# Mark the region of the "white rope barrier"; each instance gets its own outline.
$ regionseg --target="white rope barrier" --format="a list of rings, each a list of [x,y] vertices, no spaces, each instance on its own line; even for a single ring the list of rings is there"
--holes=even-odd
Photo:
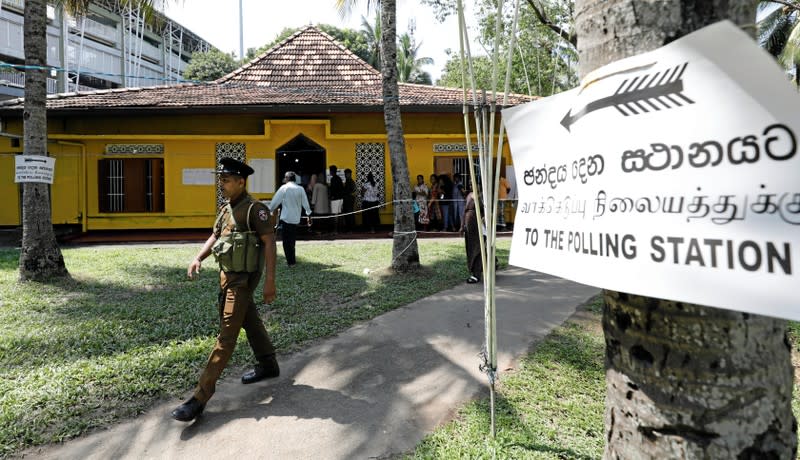
[[[389,201],[373,206],[366,208],[362,208],[351,212],[335,214],[328,214],[318,215],[312,213],[311,217],[313,220],[324,219],[329,219],[359,214],[369,210],[381,208],[398,203],[409,202],[417,202],[413,199],[407,199],[403,200],[395,200]],[[452,199],[438,199],[432,202],[434,203],[449,202],[451,203],[458,202],[464,202],[464,200]],[[517,201],[512,199],[503,199],[500,201],[510,202]],[[432,203],[430,201],[426,203]]]

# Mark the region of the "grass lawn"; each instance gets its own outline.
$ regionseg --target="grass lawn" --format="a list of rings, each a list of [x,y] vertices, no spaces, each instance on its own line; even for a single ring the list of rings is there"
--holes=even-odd
[[[0,248],[0,458],[18,452],[26,447],[62,440],[140,413],[162,398],[175,398],[192,388],[213,344],[218,327],[215,308],[216,274],[210,262],[195,283],[185,279],[185,268],[198,246],[65,248],[63,254],[74,280],[50,284],[16,283],[18,251]],[[489,398],[474,401],[459,410],[455,419],[425,438],[410,456],[414,458],[471,459],[593,459],[602,457],[604,442],[603,416],[605,388],[603,364],[604,345],[600,321],[601,301],[598,297],[548,336],[520,361],[519,369],[501,374],[496,401],[497,438],[489,438]],[[425,269],[416,275],[388,276],[391,241],[322,244],[314,243],[298,245],[298,266],[289,271],[278,257],[278,299],[267,317],[267,327],[280,352],[295,350],[314,339],[334,334],[353,324],[462,282],[467,275],[461,240],[421,240],[420,253]],[[238,368],[249,361],[249,349],[242,337],[229,369],[238,377]],[[790,323],[796,370],[800,362],[800,323]],[[510,240],[499,241],[499,257],[504,267]],[[800,419],[800,392],[796,383],[792,409]]]
[[[596,459],[602,457],[604,442],[603,416],[605,391],[605,375],[603,361],[604,343],[600,320],[602,299],[598,297],[563,325],[552,332],[530,353],[521,360],[519,370],[501,374],[496,393],[496,439],[490,437],[490,405],[488,397],[473,402],[460,409],[455,419],[425,438],[410,457],[424,459]]]
[[[566,322],[552,332],[527,355],[521,360],[520,369],[501,375],[496,396],[496,439],[490,437],[490,406],[488,397],[474,401],[459,410],[454,420],[440,427],[421,442],[408,458],[431,459],[596,459],[602,457],[604,446],[604,425],[603,418],[605,393],[604,342],[601,324],[602,298],[598,296]],[[792,406],[796,418],[800,421],[800,323],[790,322],[790,331],[795,371],[795,382]]]
[[[186,266],[201,246],[197,244],[152,248],[139,246],[64,248],[62,252],[73,280],[50,283],[17,283],[18,250],[0,248],[0,458],[31,446],[63,440],[140,413],[162,398],[176,398],[194,386],[198,374],[212,348],[219,327],[215,304],[218,282],[213,260],[207,261],[198,281],[186,279]],[[278,299],[265,316],[268,330],[280,353],[295,350],[312,340],[337,333],[352,325],[462,282],[468,276],[462,239],[438,239],[419,241],[421,261],[425,268],[414,275],[390,275],[387,269],[391,258],[391,241],[308,243],[298,244],[298,265],[290,271],[284,264],[280,244],[277,277]],[[250,360],[250,350],[242,336],[228,369],[240,367]],[[499,259],[504,267],[511,240],[499,240]]]

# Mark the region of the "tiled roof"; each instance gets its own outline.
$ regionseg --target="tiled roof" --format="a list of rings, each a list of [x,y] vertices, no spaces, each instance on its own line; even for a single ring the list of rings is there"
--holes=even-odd
[[[242,67],[218,80],[217,83],[236,82],[249,82],[259,86],[286,87],[345,87],[381,86],[381,73],[337,42],[329,35],[312,26],[308,26],[289,37]]]
[[[354,110],[382,110],[383,99],[380,73],[315,27],[309,26],[286,39],[241,68],[211,83],[135,88],[125,88],[53,95],[48,96],[47,108],[52,111],[89,109],[93,111],[135,109],[148,110],[220,109],[243,110],[252,105],[262,109],[289,112],[293,110],[324,110],[329,106],[344,107],[349,106]],[[457,111],[462,107],[462,89],[399,83],[400,103],[404,109],[423,111]],[[0,102],[0,112],[17,112],[23,108],[21,98]],[[508,100],[511,105],[531,101],[530,97],[515,95]]]

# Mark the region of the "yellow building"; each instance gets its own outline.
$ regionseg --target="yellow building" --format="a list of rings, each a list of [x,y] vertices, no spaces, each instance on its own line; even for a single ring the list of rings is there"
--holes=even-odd
[[[232,73],[211,84],[187,84],[167,87],[133,88],[56,95],[48,98],[49,156],[56,158],[54,182],[51,188],[53,224],[79,226],[81,230],[208,228],[213,222],[218,200],[213,170],[221,157],[230,156],[247,161],[257,172],[247,181],[251,193],[259,199],[270,199],[287,169],[304,178],[327,170],[329,165],[352,169],[357,185],[372,171],[381,186],[384,201],[391,202],[392,179],[382,111],[381,74],[318,29],[308,26]],[[467,172],[461,90],[400,83],[400,99],[411,180],[419,173],[427,179],[431,174]],[[22,100],[0,102],[0,192],[5,198],[0,213],[0,226],[20,226],[20,186],[14,182],[15,156],[22,154]],[[392,206],[383,207],[381,223],[392,222]],[[512,163],[506,150],[503,165]]]

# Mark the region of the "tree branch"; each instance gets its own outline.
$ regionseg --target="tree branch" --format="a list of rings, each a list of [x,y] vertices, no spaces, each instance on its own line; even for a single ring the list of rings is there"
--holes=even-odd
[[[571,34],[563,28],[551,21],[546,15],[543,10],[540,10],[533,0],[526,0],[533,10],[539,22],[552,30],[565,40],[573,45],[577,50],[577,34]]]

